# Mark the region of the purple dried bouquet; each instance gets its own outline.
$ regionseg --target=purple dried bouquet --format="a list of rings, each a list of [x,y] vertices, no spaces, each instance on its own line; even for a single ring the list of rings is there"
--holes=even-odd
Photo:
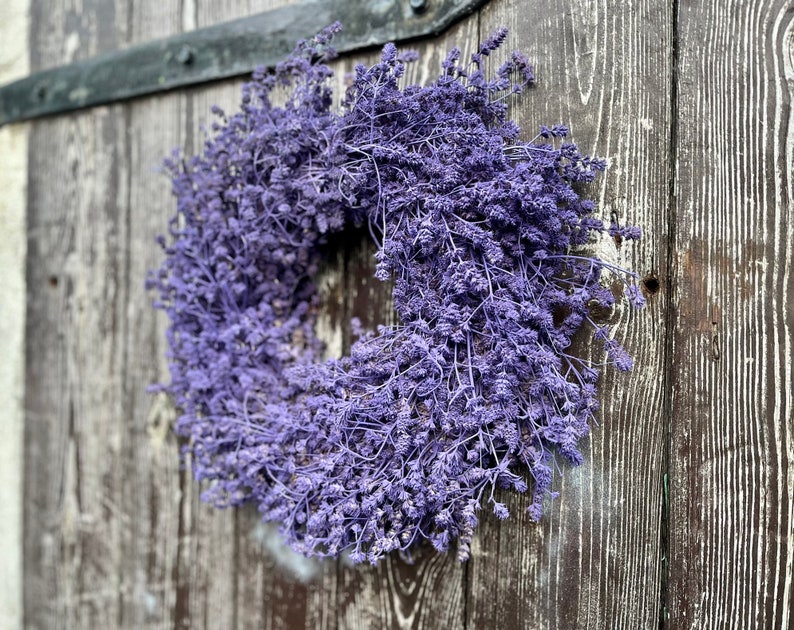
[[[203,498],[223,507],[253,500],[266,520],[279,522],[289,544],[307,555],[333,556],[348,551],[353,562],[376,562],[391,550],[407,551],[425,538],[443,553],[454,541],[459,559],[466,559],[483,504],[504,520],[509,510],[495,498],[497,487],[532,493],[531,518],[539,519],[552,482],[555,454],[577,465],[583,460],[578,446],[597,407],[596,384],[602,365],[631,369],[629,356],[592,317],[594,307],[611,307],[617,298],[600,280],[604,270],[622,280],[632,305],[642,302],[632,274],[584,253],[583,245],[606,229],[577,189],[606,167],[603,160],[582,155],[574,144],[565,143],[566,127],[543,128],[532,141],[521,140],[518,126],[507,118],[506,100],[533,82],[532,68],[517,51],[490,77],[484,71],[485,59],[503,43],[507,31],[499,30],[463,65],[457,48],[448,53],[438,78],[428,86],[400,86],[405,64],[416,57],[387,44],[376,66],[358,66],[339,112],[332,108],[330,40],[340,27],[336,24],[297,48],[272,74],[260,69],[243,89],[241,110],[228,118],[221,112],[201,155],[167,161],[178,206],[163,244],[166,262],[148,278],[171,322],[168,334],[171,383],[163,386],[181,410],[175,431],[185,437],[196,478],[210,482]],[[399,324],[360,332],[347,357],[323,361],[314,328],[319,307],[315,279],[327,235],[348,225],[367,223],[378,244],[376,277],[394,281],[393,298]],[[596,364],[569,353],[573,336],[587,329],[605,346],[605,360]],[[637,228],[610,226],[613,237],[638,238]],[[273,106],[270,95],[285,88],[290,93],[285,105]]]

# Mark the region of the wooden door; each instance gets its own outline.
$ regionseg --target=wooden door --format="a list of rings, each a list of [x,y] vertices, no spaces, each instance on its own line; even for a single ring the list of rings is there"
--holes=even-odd
[[[145,273],[161,261],[155,239],[174,210],[167,179],[157,172],[160,159],[176,146],[199,150],[212,103],[234,108],[241,83],[235,80],[29,122],[23,501],[24,623],[27,628],[548,628],[789,628],[794,600],[794,415],[792,411],[794,130],[790,107],[794,81],[794,6],[789,1],[493,0],[442,36],[410,44],[422,54],[409,79],[422,82],[434,74],[447,47],[459,43],[466,51],[500,25],[511,29],[509,47],[523,49],[536,65],[537,86],[519,99],[512,113],[527,131],[555,122],[569,123],[582,150],[609,158],[610,168],[589,190],[604,216],[643,226],[644,239],[620,253],[626,265],[641,272],[649,305],[642,312],[614,312],[615,332],[636,360],[632,374],[607,374],[601,382],[601,410],[580,468],[564,467],[555,487],[561,494],[538,525],[525,516],[526,498],[504,496],[513,516],[503,523],[485,514],[467,564],[425,549],[412,566],[393,556],[376,567],[296,560],[252,509],[217,510],[201,503],[189,467],[181,468],[169,400],[145,393],[148,384],[167,378],[163,319],[144,290]],[[286,4],[290,0],[86,0],[30,4],[30,64],[33,71]],[[391,318],[389,293],[371,277],[372,246],[364,239],[339,246],[324,275],[323,335],[338,352],[348,343],[347,322],[354,313],[372,325]],[[373,55],[357,54],[338,61],[339,74]]]

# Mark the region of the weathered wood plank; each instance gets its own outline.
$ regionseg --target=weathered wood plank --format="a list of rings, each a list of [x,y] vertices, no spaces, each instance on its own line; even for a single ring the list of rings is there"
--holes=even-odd
[[[151,308],[151,297],[142,290],[147,272],[161,264],[162,252],[153,239],[164,231],[175,210],[168,179],[159,172],[162,158],[179,146],[188,154],[200,151],[204,140],[199,124],[207,121],[207,92],[198,89],[135,102],[130,105],[130,127],[132,134],[130,161],[131,256],[129,279],[131,288],[129,349],[128,413],[140,422],[131,447],[130,472],[136,471],[138,481],[128,493],[127,512],[137,515],[135,531],[130,535],[129,561],[122,571],[136,586],[126,600],[125,627],[140,627],[142,623],[167,627],[236,627],[238,618],[238,514],[232,510],[221,511],[199,502],[201,487],[193,479],[189,457],[180,468],[180,443],[172,433],[175,411],[166,396],[153,397],[144,391],[150,383],[169,381],[165,358],[165,317]],[[220,3],[183,2],[177,5],[152,3],[131,13],[133,41],[144,41],[202,26],[202,10],[213,11]],[[227,85],[211,87],[208,91],[228,98],[236,90]]]
[[[203,571],[234,556],[216,555],[206,541],[218,535],[230,540],[234,519],[216,513],[197,519],[198,499],[188,473],[180,473],[175,440],[166,438],[168,410],[161,404],[140,404],[145,386],[154,380],[150,364],[162,363],[162,325],[156,337],[141,338],[140,333],[154,317],[138,317],[149,310],[138,253],[131,258],[128,247],[148,224],[130,211],[131,196],[145,214],[152,197],[152,178],[162,152],[143,166],[141,175],[130,173],[132,153],[141,149],[140,136],[154,125],[168,147],[178,144],[166,117],[154,117],[138,127],[127,106],[96,110],[37,124],[30,157],[37,174],[31,185],[30,325],[28,331],[28,450],[27,487],[39,493],[50,485],[59,494],[29,508],[27,557],[42,560],[27,567],[26,612],[31,627],[138,627],[159,619],[174,627],[193,606],[204,620],[226,622],[233,613],[222,588],[209,589]],[[124,44],[128,37],[146,39],[182,26],[181,14],[167,6],[145,7],[141,14],[127,14],[127,3],[101,3],[79,7],[51,7],[34,17],[34,39],[42,42],[36,53],[39,65],[52,65]],[[203,595],[179,598],[194,589]],[[106,367],[106,355],[112,356],[112,367]],[[152,460],[161,465],[152,474]],[[157,353],[145,355],[153,344]],[[115,196],[105,190],[115,186]],[[128,142],[135,135],[135,148]]]
[[[413,567],[394,557],[375,568],[351,568],[343,563],[297,564],[251,510],[220,512],[201,504],[189,469],[180,470],[169,402],[143,393],[146,384],[166,378],[162,317],[150,310],[142,278],[160,259],[153,239],[173,211],[166,180],[156,173],[160,158],[176,145],[197,151],[210,103],[234,106],[239,86],[235,83],[39,122],[33,128],[30,158],[25,497],[25,613],[28,627],[565,627],[654,627],[663,597],[662,478],[666,457],[665,386],[673,392],[671,575],[668,601],[672,627],[789,627],[792,609],[794,434],[791,398],[792,292],[792,143],[793,10],[784,0],[758,0],[736,7],[680,4],[676,214],[668,216],[669,196],[673,18],[670,7],[644,2],[572,1],[562,13],[555,2],[535,3],[530,12],[518,1],[494,0],[486,10],[441,41],[421,44],[425,59],[408,79],[425,81],[449,42],[472,42],[502,23],[513,28],[512,44],[536,59],[540,84],[514,110],[528,132],[541,123],[570,122],[579,145],[610,159],[613,168],[591,189],[606,214],[644,226],[644,242],[611,255],[661,283],[643,314],[613,313],[617,333],[637,359],[634,374],[603,379],[601,426],[594,431],[585,467],[563,470],[560,498],[537,527],[527,522],[522,498],[508,499],[514,517],[502,524],[485,517],[468,567],[433,553],[421,554]],[[121,45],[268,8],[268,0],[245,5],[221,0],[210,3],[129,3],[35,4],[32,65],[43,68]],[[372,325],[389,317],[389,292],[371,279],[371,247],[353,235],[338,251],[325,280],[327,314],[322,322],[338,352],[350,340],[344,331],[352,313]],[[666,359],[669,221],[675,225],[675,353]],[[674,367],[672,382],[663,383],[665,367]]]
[[[662,586],[662,480],[666,463],[664,395],[667,224],[670,120],[671,11],[665,4],[638,0],[627,2],[524,2],[503,0],[486,5],[481,14],[481,39],[501,25],[510,28],[509,48],[521,48],[536,65],[537,86],[523,95],[513,112],[529,139],[541,124],[565,123],[571,126],[573,140],[587,152],[608,158],[611,168],[588,189],[605,217],[643,226],[644,240],[619,250],[608,240],[599,252],[642,274],[658,279],[646,309],[638,313],[619,309],[611,315],[615,335],[635,358],[635,371],[626,375],[607,373],[601,380],[601,409],[580,469],[564,465],[555,489],[561,493],[537,526],[525,514],[527,500],[505,495],[512,517],[500,524],[494,516],[485,514],[469,568],[467,627],[588,628],[651,628],[657,624]],[[579,348],[599,360],[601,350],[583,341]]]
[[[125,197],[126,178],[121,177],[119,163],[125,146],[123,118],[117,108],[67,120],[48,121],[35,126],[31,137],[31,180],[29,201],[27,365],[26,420],[26,471],[25,550],[27,571],[26,622],[31,627],[47,628],[76,625],[79,618],[89,626],[110,627],[118,620],[120,541],[124,520],[114,490],[124,485],[120,457],[123,448],[124,420],[122,405],[124,350],[119,344],[124,338],[126,290],[124,273],[126,218],[115,213],[119,197]]]
[[[61,2],[31,2],[30,64],[32,73],[114,50],[129,42],[129,3],[124,0],[109,2],[102,0],[65,0]]]
[[[126,512],[133,517],[123,573],[134,586],[125,601],[125,622],[130,628],[159,620],[164,626],[188,627],[222,625],[228,628],[232,622],[235,567],[234,542],[235,521],[233,512],[215,510],[199,502],[200,490],[192,478],[189,458],[184,469],[180,469],[179,443],[171,431],[175,413],[168,398],[145,393],[151,383],[166,381],[164,318],[151,308],[151,297],[144,293],[145,274],[160,263],[162,255],[153,239],[163,232],[173,208],[167,178],[158,172],[164,148],[187,144],[193,149],[193,121],[189,96],[177,94],[133,104],[130,113],[131,144],[130,159],[130,246],[129,281],[132,296],[128,305],[129,320],[126,412],[134,425],[128,450],[128,475],[136,481],[124,490]]]
[[[122,107],[110,107],[84,115],[42,122],[32,127],[29,163],[26,364],[24,557],[26,570],[24,594],[25,624],[32,628],[85,627],[115,627],[119,621],[121,542],[125,522],[115,490],[122,486],[124,418],[122,409],[127,288],[125,274],[127,216],[116,211],[126,194],[127,178],[124,172],[126,133]],[[124,16],[108,14],[102,4],[87,2],[81,11],[61,5],[42,13],[39,5],[32,7],[31,65],[35,70],[114,48],[124,43]]]
[[[679,32],[677,156],[674,317],[675,321],[672,396],[670,627],[790,628],[794,622],[794,496],[794,409],[792,403],[792,353],[794,322],[794,281],[791,262],[794,257],[794,127],[790,108],[794,91],[794,5],[788,0],[757,0],[740,3],[680,3],[677,19]]]
[[[122,571],[128,586],[123,602],[122,627],[188,627],[197,608],[197,618],[204,619],[201,597],[194,594],[207,591],[206,580],[191,583],[192,567],[201,567],[203,544],[201,534],[213,529],[227,532],[234,530],[230,519],[207,518],[196,503],[189,470],[180,470],[179,445],[171,430],[175,412],[165,396],[152,397],[145,392],[148,385],[162,380],[166,376],[164,320],[153,313],[143,289],[145,274],[161,260],[151,239],[163,231],[162,223],[170,197],[166,179],[157,172],[160,166],[159,155],[164,144],[176,146],[186,138],[186,97],[183,93],[131,104],[127,109],[130,134],[129,162],[130,194],[125,203],[130,219],[128,277],[130,300],[127,306],[129,325],[126,341],[128,350],[125,411],[132,424],[125,460],[126,475],[134,481],[122,490],[124,511],[132,516],[124,543],[125,564]],[[143,9],[130,14],[130,30],[133,41],[143,41],[182,30],[185,13],[169,3],[148,3]]]

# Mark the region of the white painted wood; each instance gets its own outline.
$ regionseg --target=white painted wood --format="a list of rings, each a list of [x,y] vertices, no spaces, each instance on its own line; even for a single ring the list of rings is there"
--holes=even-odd
[[[29,124],[18,124],[0,128],[0,250],[0,338],[3,348],[0,364],[0,429],[3,437],[0,443],[0,572],[0,623],[0,627],[12,630],[23,628],[23,556],[22,552],[23,504],[24,499],[22,478],[24,439],[24,368],[26,220],[27,169]],[[7,0],[0,4],[0,85],[27,75],[29,71],[29,0]]]

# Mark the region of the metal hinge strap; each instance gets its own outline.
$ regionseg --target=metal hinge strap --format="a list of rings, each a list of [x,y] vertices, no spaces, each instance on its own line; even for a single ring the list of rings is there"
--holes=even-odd
[[[335,49],[341,52],[439,34],[466,15],[480,8],[488,0],[322,0],[303,2],[228,22],[111,52],[61,67],[39,72],[0,88],[0,125],[12,122],[60,113],[249,73],[258,65],[272,66],[292,50],[296,41],[312,35],[338,19],[345,29],[334,42]]]

